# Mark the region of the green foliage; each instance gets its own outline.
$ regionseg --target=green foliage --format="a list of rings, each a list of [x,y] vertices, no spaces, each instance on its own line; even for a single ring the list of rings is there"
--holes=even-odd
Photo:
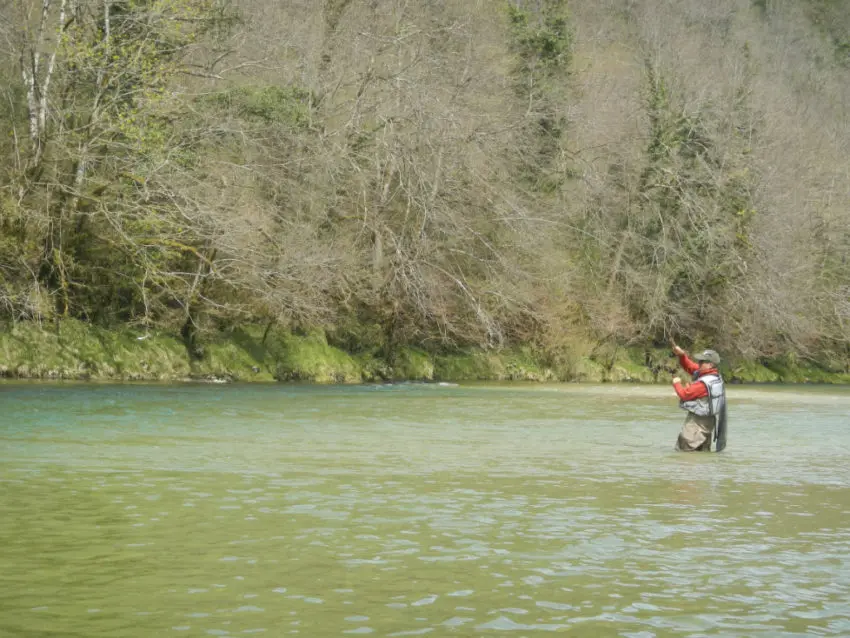
[[[794,352],[789,352],[779,357],[763,360],[763,365],[776,375],[777,379],[784,383],[850,383],[850,374],[831,372],[818,363],[801,359]]]
[[[465,354],[442,355],[435,357],[434,372],[435,378],[444,381],[468,381],[498,378],[497,364],[487,353],[471,353]]]
[[[245,347],[245,343],[241,340],[234,338],[234,335],[224,333],[206,341],[202,359],[191,362],[192,376],[198,378],[227,379],[256,382],[274,382],[274,370],[270,363],[266,352],[258,359],[255,352]]]
[[[744,277],[746,257],[752,246],[749,234],[755,215],[752,199],[753,174],[748,165],[749,159],[743,143],[731,144],[741,136],[717,125],[725,119],[732,122],[745,117],[746,103],[731,105],[724,110],[708,103],[693,113],[682,108],[681,97],[672,91],[661,71],[647,60],[646,69],[647,86],[646,103],[649,126],[649,141],[646,151],[647,162],[637,186],[641,213],[624,221],[638,238],[624,254],[630,267],[642,272],[649,272],[667,283],[663,295],[656,289],[653,298],[645,293],[632,297],[630,303],[634,318],[643,322],[657,322],[655,337],[662,336],[668,320],[653,319],[659,305],[682,308],[677,319],[696,327],[709,316],[711,309]]]
[[[284,333],[280,335],[278,343],[274,350],[276,363],[274,377],[282,381],[308,381],[318,383],[356,383],[362,381],[362,374],[356,360],[350,355],[329,345],[323,332],[315,331],[303,337]]]
[[[552,371],[542,365],[539,358],[527,349],[518,348],[496,351],[470,350],[447,354],[439,354],[434,357],[434,378],[443,381],[508,381],[553,381],[557,378]]]
[[[334,326],[327,330],[327,340],[333,346],[349,352],[358,353],[364,353],[372,355],[380,355],[388,350],[388,337],[386,328],[382,324],[380,319],[367,312],[358,314],[342,313]]]
[[[266,123],[280,124],[294,128],[304,128],[309,125],[311,97],[309,92],[297,87],[266,86],[233,88],[206,96],[203,100],[207,102],[241,117],[259,120]]]
[[[513,348],[497,351],[471,349],[434,355],[418,348],[400,347],[391,362],[367,353],[350,354],[328,344],[321,330],[298,335],[280,327],[271,331],[263,342],[264,326],[250,325],[206,335],[203,357],[191,361],[181,337],[166,332],[133,330],[126,327],[107,329],[71,319],[47,326],[31,322],[12,323],[0,331],[0,377],[87,380],[133,380],[166,381],[195,379],[267,382],[276,380],[321,383],[352,383],[387,380],[440,381],[548,381],[669,383],[670,376],[679,372],[675,361],[665,349],[617,348],[600,360],[600,351],[593,358],[581,353],[592,345],[573,351],[574,357],[557,362],[529,348]],[[828,362],[803,361],[791,353],[765,361],[735,360],[723,366],[724,376],[731,382],[758,383],[850,383],[850,374],[840,366],[832,370]]]
[[[508,2],[507,9],[510,27],[511,47],[517,58],[515,73],[517,94],[528,101],[529,110],[534,109],[535,113],[527,123],[527,137],[532,144],[520,157],[519,176],[521,182],[530,185],[534,192],[545,197],[555,195],[564,182],[564,175],[556,164],[565,134],[566,122],[558,102],[563,99],[560,93],[568,73],[571,60],[572,40],[565,0],[547,0],[537,4],[534,10]]]
[[[850,8],[845,0],[806,0],[802,3],[813,24],[821,30],[831,41],[835,49],[836,61],[845,66],[850,66]]]
[[[164,174],[196,167],[196,159],[180,137],[179,111],[184,108],[177,96],[175,79],[189,69],[187,59],[198,40],[219,38],[234,26],[237,16],[220,0],[154,0],[140,2],[108,3],[91,12],[84,2],[71,20],[61,26],[50,64],[43,64],[34,80],[40,91],[50,89],[43,97],[44,113],[33,112],[29,122],[44,122],[31,131],[33,144],[23,144],[28,137],[19,126],[15,151],[18,171],[1,185],[18,195],[17,205],[28,214],[19,235],[39,246],[35,263],[20,269],[18,277],[25,282],[35,273],[39,279],[34,286],[56,299],[58,313],[103,322],[134,319],[143,307],[144,287],[159,291],[179,289],[183,274],[196,269],[191,264],[186,267],[184,249],[164,251],[161,236],[190,250],[201,243],[195,233],[173,233],[173,224],[161,224],[161,219],[185,214],[185,199],[180,203],[171,185],[161,188]],[[18,84],[6,96],[18,95],[16,112],[26,113],[25,86]],[[21,315],[40,316],[41,311],[30,308]],[[17,101],[4,98],[1,110]]]
[[[662,367],[657,363],[653,365],[646,350],[639,348],[624,348],[610,341],[597,344],[586,359],[593,364],[602,382],[634,382],[651,383],[657,380]],[[586,368],[585,373],[590,372]]]
[[[429,354],[419,349],[406,347],[401,348],[394,352],[391,361],[392,375],[394,379],[405,380],[414,380],[426,381],[434,379],[435,368],[434,364]]]
[[[648,383],[652,383],[656,381],[655,375],[643,365],[626,356],[617,359],[611,369],[606,372],[604,380],[611,382]]]
[[[774,371],[757,361],[742,361],[734,364],[728,372],[724,375],[727,382],[756,383],[774,383],[780,381],[780,375]]]
[[[220,333],[207,337],[201,360],[190,361],[185,345],[179,335],[160,332],[144,332],[127,328],[107,329],[70,319],[59,322],[56,329],[30,322],[17,323],[0,332],[0,377],[72,379],[175,380],[193,378],[214,378],[252,381],[297,380],[321,383],[342,382],[359,382],[363,377],[359,363],[349,355],[327,345],[322,334],[317,332],[303,337],[278,329],[263,345],[261,327],[249,326],[231,333]]]
[[[572,35],[570,31],[565,0],[544,0],[538,7],[536,12],[509,2],[507,9],[512,33],[512,44],[520,60],[520,74],[550,75],[567,69],[570,63]]]
[[[26,378],[163,380],[186,377],[190,372],[185,348],[175,336],[159,333],[144,333],[128,329],[104,329],[74,320],[65,320],[52,329],[28,322],[14,324],[0,333],[0,375]]]

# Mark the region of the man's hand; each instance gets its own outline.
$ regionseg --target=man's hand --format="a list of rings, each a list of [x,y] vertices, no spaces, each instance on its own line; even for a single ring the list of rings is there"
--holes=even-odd
[[[675,385],[676,384],[681,384],[682,381],[680,377],[677,376],[672,379],[672,383]]]
[[[671,339],[670,342],[671,347],[674,354],[678,356],[682,356],[686,352],[680,347]]]

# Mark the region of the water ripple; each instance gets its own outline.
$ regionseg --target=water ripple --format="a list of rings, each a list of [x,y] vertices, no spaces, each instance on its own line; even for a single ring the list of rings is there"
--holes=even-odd
[[[180,634],[200,635],[283,634],[469,635],[473,632],[645,636],[671,633],[709,635],[846,635],[850,633],[850,434],[846,427],[850,393],[732,391],[735,437],[723,455],[678,455],[669,450],[680,418],[671,402],[651,388],[547,388],[525,389],[398,387],[387,393],[367,388],[211,388],[25,386],[3,395],[13,399],[0,422],[0,635],[37,635],[56,628],[93,638]],[[747,443],[770,440],[770,449]]]

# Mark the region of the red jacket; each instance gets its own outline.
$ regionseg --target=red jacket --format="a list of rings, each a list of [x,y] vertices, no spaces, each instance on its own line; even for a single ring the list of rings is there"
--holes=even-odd
[[[681,383],[674,383],[673,386],[680,400],[684,401],[688,401],[708,396],[708,389],[704,383],[692,383],[685,388]],[[685,353],[679,356],[680,365],[690,376],[699,369],[699,364],[691,360]],[[712,367],[699,373],[698,378],[708,374],[718,374],[716,367]]]

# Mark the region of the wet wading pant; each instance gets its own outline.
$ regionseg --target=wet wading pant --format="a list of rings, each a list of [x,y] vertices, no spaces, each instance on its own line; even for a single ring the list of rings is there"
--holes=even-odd
[[[715,416],[699,416],[692,413],[688,412],[684,423],[676,444],[676,449],[683,451],[710,451],[711,447],[712,437],[715,426]]]

